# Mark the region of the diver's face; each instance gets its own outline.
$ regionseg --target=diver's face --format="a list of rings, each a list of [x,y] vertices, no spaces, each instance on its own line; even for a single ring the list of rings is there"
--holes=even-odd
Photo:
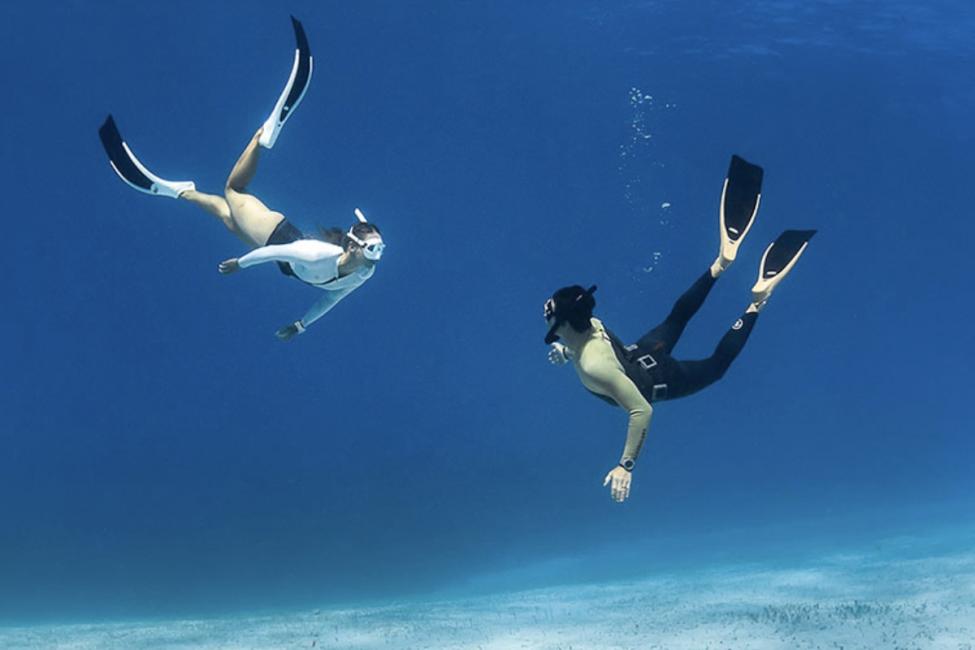
[[[555,317],[555,304],[554,300],[550,298],[544,303],[543,310],[543,315],[546,322],[550,327],[554,323]]]

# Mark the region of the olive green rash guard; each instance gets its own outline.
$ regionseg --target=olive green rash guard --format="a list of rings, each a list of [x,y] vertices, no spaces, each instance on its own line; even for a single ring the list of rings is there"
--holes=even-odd
[[[616,355],[608,332],[599,319],[591,318],[592,329],[587,333],[583,334],[581,342],[573,341],[570,357],[582,383],[589,391],[614,403],[627,411],[629,418],[626,442],[621,461],[629,459],[636,460],[647,433],[652,414],[652,407],[625,372]]]

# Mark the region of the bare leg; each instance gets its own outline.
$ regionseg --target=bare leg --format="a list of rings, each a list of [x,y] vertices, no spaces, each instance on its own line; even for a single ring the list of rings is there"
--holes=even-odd
[[[232,217],[230,207],[224,197],[216,195],[202,193],[196,190],[188,190],[180,193],[179,198],[187,201],[201,208],[221,221],[227,229],[247,245],[251,245],[250,238],[245,235],[240,231]]]
[[[227,180],[225,190],[225,196],[231,219],[239,236],[252,245],[257,247],[264,246],[275,229],[284,219],[284,215],[271,210],[256,197],[244,191],[256,173],[259,154],[259,139],[262,129],[258,129],[236,163]]]
[[[258,140],[263,128],[261,128],[253,136],[247,146],[238,159],[229,176],[226,183],[227,188],[240,192],[244,192],[256,173],[259,156],[259,145]]]

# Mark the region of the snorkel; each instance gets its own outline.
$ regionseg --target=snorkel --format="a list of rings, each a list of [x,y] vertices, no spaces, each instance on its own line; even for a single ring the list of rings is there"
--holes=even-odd
[[[347,236],[362,249],[364,258],[374,262],[380,260],[386,247],[380,234],[377,232],[370,233],[365,239],[361,238],[354,234],[355,224],[348,231]],[[359,208],[355,208],[354,212],[360,224],[368,224],[367,220],[362,212]]]
[[[593,295],[598,286],[593,285],[586,289],[579,285],[575,285],[557,290],[544,306],[544,316],[550,327],[544,339],[546,344],[552,344],[560,339],[556,332],[562,325],[568,322],[576,331],[585,331],[589,323],[595,303]]]

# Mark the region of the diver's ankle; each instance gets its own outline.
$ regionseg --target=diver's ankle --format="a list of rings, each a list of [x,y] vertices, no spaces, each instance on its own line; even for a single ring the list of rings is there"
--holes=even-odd
[[[728,260],[719,255],[717,259],[714,261],[710,267],[710,273],[712,278],[718,278],[731,264],[733,260]]]

